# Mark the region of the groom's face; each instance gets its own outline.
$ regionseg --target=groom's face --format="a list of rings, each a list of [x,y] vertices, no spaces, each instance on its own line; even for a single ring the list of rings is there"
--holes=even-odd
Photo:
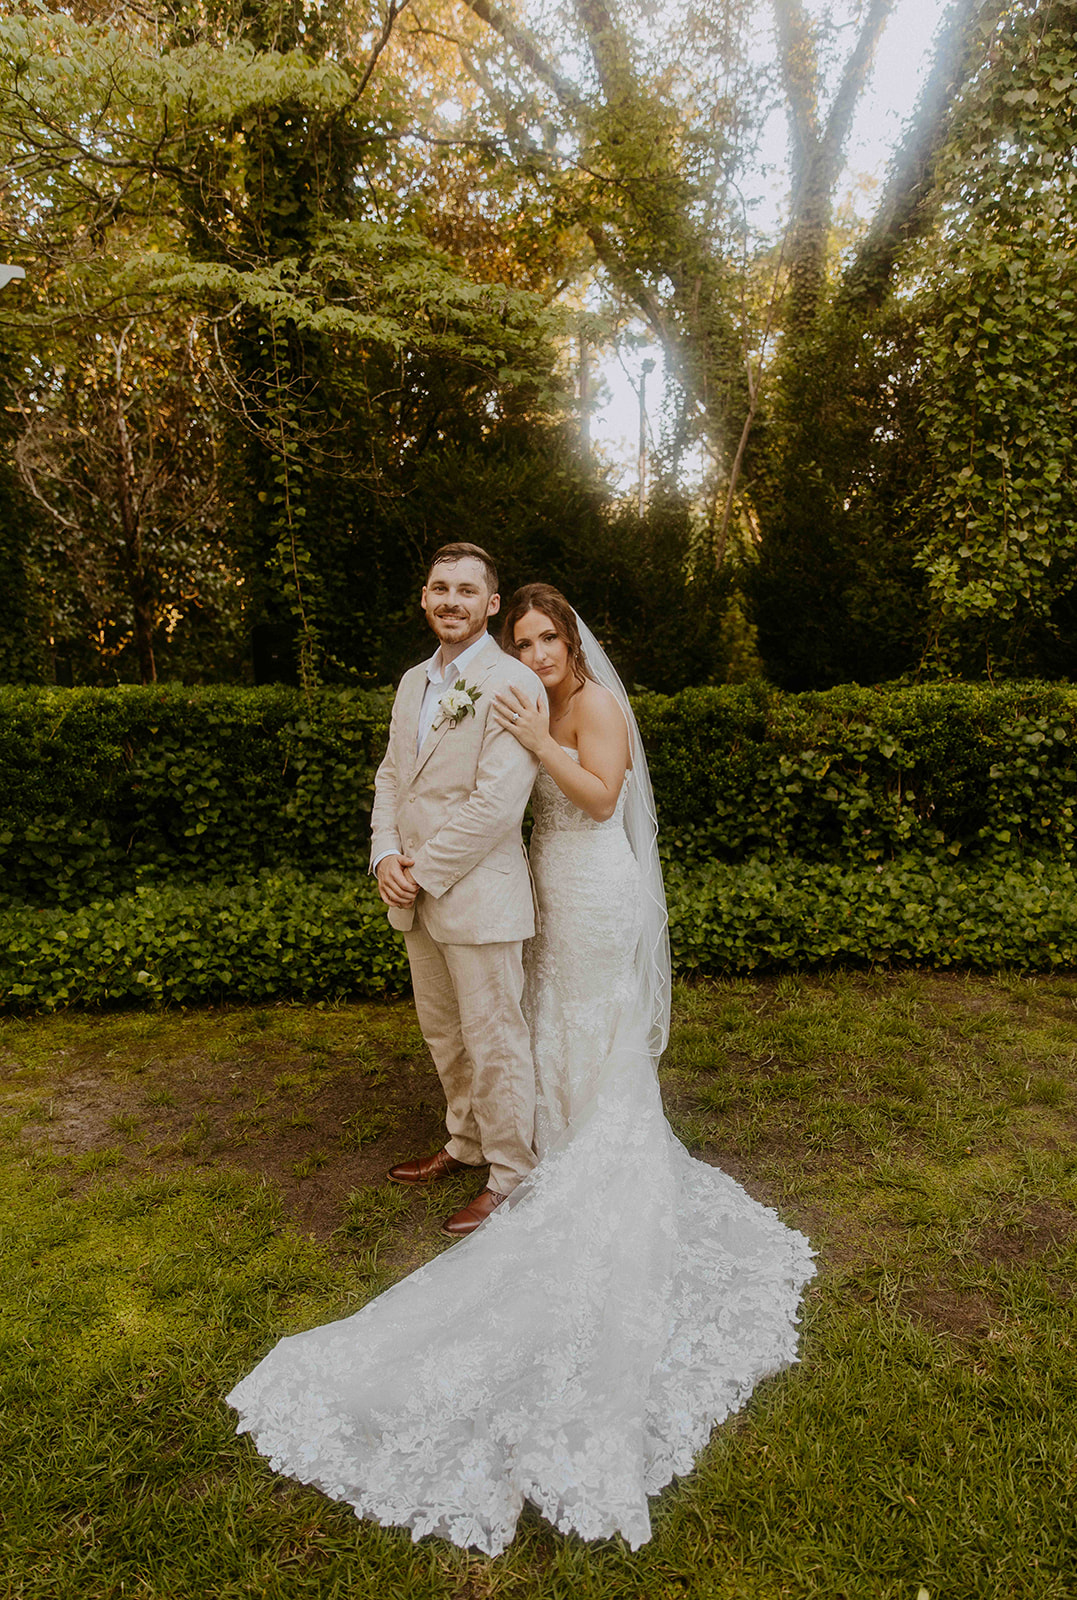
[[[421,604],[430,626],[443,646],[458,648],[469,643],[483,631],[489,618],[498,613],[500,596],[489,592],[484,565],[474,558],[464,557],[452,562],[439,562],[432,568],[422,592]]]

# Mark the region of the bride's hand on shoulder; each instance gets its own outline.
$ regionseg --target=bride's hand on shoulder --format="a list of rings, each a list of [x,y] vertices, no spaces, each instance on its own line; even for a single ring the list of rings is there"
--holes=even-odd
[[[533,704],[516,685],[510,685],[495,694],[491,713],[500,728],[511,733],[524,748],[539,756],[549,739],[549,713],[539,700]]]

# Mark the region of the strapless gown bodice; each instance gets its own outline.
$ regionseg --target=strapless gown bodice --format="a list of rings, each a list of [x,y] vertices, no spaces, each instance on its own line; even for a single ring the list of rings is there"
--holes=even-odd
[[[599,821],[592,818],[567,797],[544,768],[540,768],[532,793],[532,806],[535,829],[533,840],[537,836],[540,840],[548,833],[570,832],[574,833],[624,835],[623,819],[628,786],[622,784],[614,813],[609,819]],[[579,752],[570,746],[559,747],[578,764]]]

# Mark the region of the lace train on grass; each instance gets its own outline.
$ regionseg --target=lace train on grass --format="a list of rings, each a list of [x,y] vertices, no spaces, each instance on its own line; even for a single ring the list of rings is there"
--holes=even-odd
[[[516,1194],[478,1231],[345,1320],[283,1340],[227,1398],[274,1468],[346,1502],[360,1515],[497,1555],[511,1542],[523,1503],[529,1498],[556,1527],[593,1540],[620,1532],[634,1550],[651,1536],[647,1497],[690,1468],[714,1425],[739,1407],[759,1380],[796,1360],[796,1320],[802,1285],[813,1274],[809,1244],[722,1172],[690,1158],[666,1126],[648,1062],[628,1055],[611,1066],[582,1126],[550,1153]]]
[[[665,1121],[652,1059],[653,1021],[633,1001],[632,965],[640,918],[637,874],[618,813],[607,823],[591,823],[540,773],[532,854],[544,925],[528,951],[529,1007],[539,1080],[540,1165],[483,1227],[347,1319],[283,1340],[227,1397],[272,1467],[351,1505],[358,1515],[496,1555],[509,1544],[527,1499],[558,1528],[590,1540],[621,1534],[634,1550],[651,1536],[647,1497],[690,1468],[714,1425],[740,1406],[760,1380],[795,1361],[800,1293],[813,1272],[811,1246],[722,1172],[690,1157]]]

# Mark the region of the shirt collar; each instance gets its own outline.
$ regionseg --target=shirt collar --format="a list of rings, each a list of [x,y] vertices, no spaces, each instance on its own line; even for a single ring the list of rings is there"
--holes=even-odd
[[[442,683],[450,676],[458,677],[463,675],[467,667],[478,654],[490,637],[486,629],[482,634],[463,652],[452,661],[447,669],[443,669],[440,664],[440,645],[427,664],[427,677],[429,684]]]

